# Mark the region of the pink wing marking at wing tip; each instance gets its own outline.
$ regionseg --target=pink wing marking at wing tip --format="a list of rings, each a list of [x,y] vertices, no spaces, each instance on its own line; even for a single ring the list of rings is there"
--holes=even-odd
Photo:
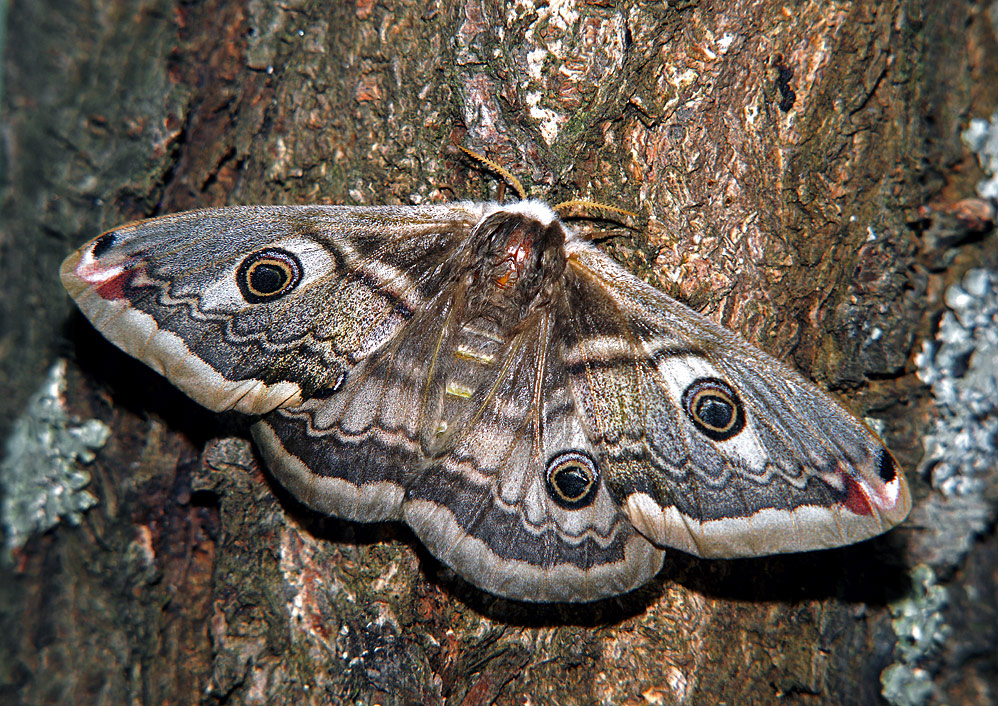
[[[75,269],[75,275],[81,280],[91,285],[96,293],[105,300],[116,300],[125,298],[125,288],[132,285],[134,280],[139,273],[141,266],[133,261],[118,262],[112,265],[102,263],[99,258],[95,257],[93,251],[96,245],[92,245],[82,256]]]
[[[846,498],[843,503],[846,509],[857,515],[870,515],[879,510],[890,510],[896,507],[901,495],[902,482],[899,475],[879,487],[875,487],[864,479],[857,478],[844,469],[839,469],[839,477],[844,481],[846,492]]]
[[[130,286],[137,273],[134,269],[123,269],[115,275],[98,285],[95,289],[99,296],[107,300],[116,300],[125,298],[125,291],[126,287]]]
[[[843,477],[846,489],[846,497],[843,504],[850,512],[859,515],[870,515],[874,512],[871,504],[870,489],[845,472],[841,472]]]

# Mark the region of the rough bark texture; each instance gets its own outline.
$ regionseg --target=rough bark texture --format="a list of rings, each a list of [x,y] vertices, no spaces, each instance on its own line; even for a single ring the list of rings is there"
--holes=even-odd
[[[948,253],[930,249],[913,226],[917,207],[931,200],[970,196],[979,173],[958,137],[969,116],[987,117],[998,105],[998,57],[992,20],[974,2],[601,2],[501,3],[490,0],[399,2],[90,0],[13,1],[5,60],[3,214],[0,248],[0,428],[5,434],[56,355],[71,358],[68,406],[78,417],[103,419],[113,434],[90,469],[97,504],[78,527],[62,526],[30,540],[0,573],[0,701],[7,703],[193,703],[664,704],[875,704],[896,645],[886,604],[909,591],[907,544],[917,525],[850,549],[750,561],[704,562],[674,553],[656,581],[627,597],[583,607],[533,606],[499,600],[462,584],[399,526],[362,526],[313,515],[285,495],[256,463],[241,421],[213,417],[109,345],[73,312],[55,276],[62,257],[90,236],[130,219],[206,205],[273,202],[404,203],[495,197],[497,181],[454,151],[456,143],[487,152],[550,201],[579,196],[617,204],[649,217],[643,229],[612,229],[602,246],[632,270],[798,367],[886,425],[885,434],[921,497],[928,491],[915,475],[928,411],[911,359],[941,309],[940,292],[972,263],[996,264],[993,238]],[[994,634],[977,619],[994,615],[996,541],[984,538],[948,581],[980,599],[954,602],[949,618],[980,651],[951,649],[931,667],[940,698],[955,703],[992,699]]]

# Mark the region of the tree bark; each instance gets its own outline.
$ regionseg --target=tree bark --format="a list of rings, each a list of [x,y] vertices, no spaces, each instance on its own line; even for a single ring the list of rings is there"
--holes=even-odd
[[[977,240],[947,254],[928,247],[915,226],[919,205],[971,195],[979,172],[958,138],[968,116],[988,117],[998,104],[996,26],[973,2],[555,2],[550,3],[314,1],[51,0],[10,4],[5,63],[3,213],[0,249],[0,429],[6,434],[57,355],[71,359],[66,403],[75,417],[102,419],[112,434],[89,469],[95,504],[81,520],[29,538],[0,573],[0,699],[7,703],[198,703],[657,704],[878,703],[881,671],[896,657],[888,604],[911,591],[909,544],[922,529],[912,524],[858,547],[767,559],[707,562],[672,552],[657,580],[630,595],[588,606],[537,606],[503,601],[472,588],[439,565],[402,526],[353,524],[309,513],[275,485],[254,456],[243,420],[211,415],[107,343],[72,310],[56,276],[61,258],[100,230],[137,218],[205,206],[260,203],[388,204],[495,198],[502,185],[454,149],[461,144],[488,154],[548,201],[585,197],[642,213],[648,224],[639,230],[582,224],[623,265],[834,390],[857,410],[878,417],[919,498],[929,492],[915,472],[930,411],[912,359],[942,308],[941,291],[973,263],[996,264],[995,251]],[[954,658],[935,664],[935,686],[949,703],[986,691],[987,664]],[[994,596],[996,540],[990,535],[947,581]],[[974,602],[951,606],[953,624],[983,609]]]

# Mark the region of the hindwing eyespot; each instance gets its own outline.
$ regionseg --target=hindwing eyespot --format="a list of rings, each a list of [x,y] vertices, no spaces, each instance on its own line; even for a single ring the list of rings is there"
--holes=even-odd
[[[595,462],[589,455],[578,451],[567,451],[557,455],[548,462],[546,473],[546,489],[553,502],[564,508],[574,510],[589,506],[594,501],[598,485],[598,476]]]
[[[341,371],[332,383],[318,388],[310,396],[316,399],[329,399],[336,395],[344,386],[347,376],[345,371]]]

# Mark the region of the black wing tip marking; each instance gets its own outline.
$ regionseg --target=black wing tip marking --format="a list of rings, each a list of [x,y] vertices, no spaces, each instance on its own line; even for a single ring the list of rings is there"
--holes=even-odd
[[[889,483],[897,477],[898,469],[892,455],[885,449],[881,449],[878,467],[878,474],[881,480],[885,483]]]

